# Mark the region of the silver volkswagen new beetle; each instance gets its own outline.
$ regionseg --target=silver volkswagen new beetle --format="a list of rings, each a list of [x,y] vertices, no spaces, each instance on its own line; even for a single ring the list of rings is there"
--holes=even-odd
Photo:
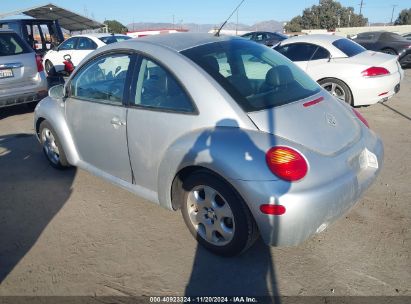
[[[320,232],[351,208],[374,180],[382,167],[383,144],[359,113],[331,96],[290,61],[275,51],[264,46],[239,38],[184,33],[146,37],[106,46],[89,55],[77,68],[64,86],[52,87],[49,96],[41,101],[35,111],[35,129],[46,156],[54,168],[77,166],[168,209],[181,210],[185,223],[198,242],[216,254],[230,256],[244,252],[260,235],[267,244],[277,246],[298,244],[314,234]]]

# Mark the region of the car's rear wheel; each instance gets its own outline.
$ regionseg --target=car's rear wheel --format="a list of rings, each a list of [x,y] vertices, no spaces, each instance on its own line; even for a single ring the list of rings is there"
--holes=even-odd
[[[52,76],[56,75],[56,70],[54,66],[50,60],[46,60],[45,63],[45,70],[48,75],[48,76]]]
[[[43,121],[40,125],[39,131],[40,139],[43,149],[43,151],[47,159],[53,167],[59,169],[63,169],[69,166],[66,156],[54,129],[52,127],[47,121]]]
[[[258,236],[258,230],[254,220],[244,201],[235,192],[229,184],[217,176],[208,172],[202,171],[197,171],[189,176],[183,181],[180,198],[182,199],[182,206],[181,211],[185,222],[190,231],[200,244],[212,252],[222,256],[233,256],[242,253],[252,245]]]
[[[338,79],[332,78],[327,78],[322,80],[318,81],[319,84],[332,95],[341,100],[351,105],[353,105],[353,100],[351,92],[348,86],[342,81]]]
[[[397,55],[397,52],[393,49],[389,48],[385,48],[381,50],[383,53],[394,55]]]

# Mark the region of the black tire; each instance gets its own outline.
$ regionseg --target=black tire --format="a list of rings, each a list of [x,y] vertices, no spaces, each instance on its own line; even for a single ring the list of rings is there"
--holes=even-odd
[[[54,168],[62,170],[70,166],[67,160],[65,153],[57,135],[53,128],[47,121],[43,121],[40,125],[39,130],[39,136],[43,150],[44,154],[49,162]]]
[[[34,110],[38,103],[38,101],[33,102],[27,103],[26,104],[26,105],[28,108],[29,109],[33,111],[34,111]]]
[[[397,52],[393,49],[389,48],[385,48],[380,51],[387,54],[396,55],[397,55]]]
[[[338,79],[334,78],[326,78],[319,81],[317,82],[332,95],[341,100],[353,106],[354,106],[354,102],[352,94],[350,88],[342,81]],[[332,87],[335,87],[334,92],[332,88]]]
[[[192,235],[196,238],[199,243],[214,254],[228,257],[240,254],[252,246],[259,235],[257,226],[246,204],[230,185],[221,178],[209,172],[200,170],[195,172],[186,178],[182,184],[182,188],[179,194],[181,201],[181,211],[185,222]],[[231,222],[232,237],[227,243],[218,245],[208,241],[203,235],[200,228],[201,223],[196,227],[190,218],[190,214],[193,214],[193,208],[197,208],[197,214],[207,222],[214,217],[208,217],[209,212],[213,212],[215,219],[218,223],[214,226],[214,219],[211,224],[207,225],[208,227],[222,227],[227,221],[229,227]],[[189,195],[194,193],[194,189],[199,189],[202,187],[208,187],[216,191],[216,194],[213,201],[224,207],[227,203],[232,215],[232,219],[218,215],[218,206],[213,209],[217,212],[200,210],[189,201]],[[218,231],[211,228],[204,229],[211,229],[217,243],[220,242],[219,238],[223,237]],[[201,217],[200,213],[205,215]]]
[[[57,74],[56,71],[55,67],[54,66],[50,60],[46,60],[44,65],[45,69],[46,72],[48,76],[55,76]]]

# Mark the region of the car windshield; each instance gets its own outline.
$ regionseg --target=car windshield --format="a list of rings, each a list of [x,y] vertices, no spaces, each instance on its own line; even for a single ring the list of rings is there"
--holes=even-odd
[[[261,45],[242,39],[235,39],[227,41],[212,43],[192,48],[181,52],[201,67],[217,81],[233,98],[246,112],[253,112],[287,104],[303,99],[318,93],[321,89],[317,83],[285,57],[273,50]]]
[[[341,51],[349,57],[352,57],[366,51],[366,49],[360,45],[348,39],[343,38],[335,41],[332,44]]]
[[[22,54],[31,52],[31,49],[16,35],[18,34],[10,33],[1,33],[0,36],[0,56],[6,56]]]
[[[109,35],[111,36],[100,37],[99,39],[106,44],[112,44],[110,43],[120,42],[126,40],[131,39],[131,37],[122,35],[123,36]]]

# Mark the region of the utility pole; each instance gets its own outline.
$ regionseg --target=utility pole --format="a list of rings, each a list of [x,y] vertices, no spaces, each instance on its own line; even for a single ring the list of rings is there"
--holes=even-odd
[[[392,25],[393,23],[393,16],[395,7],[399,5],[392,5],[392,11],[390,24]]]
[[[361,16],[362,12],[362,8],[364,4],[363,5],[363,0],[361,0],[360,7],[360,11],[359,13]]]

